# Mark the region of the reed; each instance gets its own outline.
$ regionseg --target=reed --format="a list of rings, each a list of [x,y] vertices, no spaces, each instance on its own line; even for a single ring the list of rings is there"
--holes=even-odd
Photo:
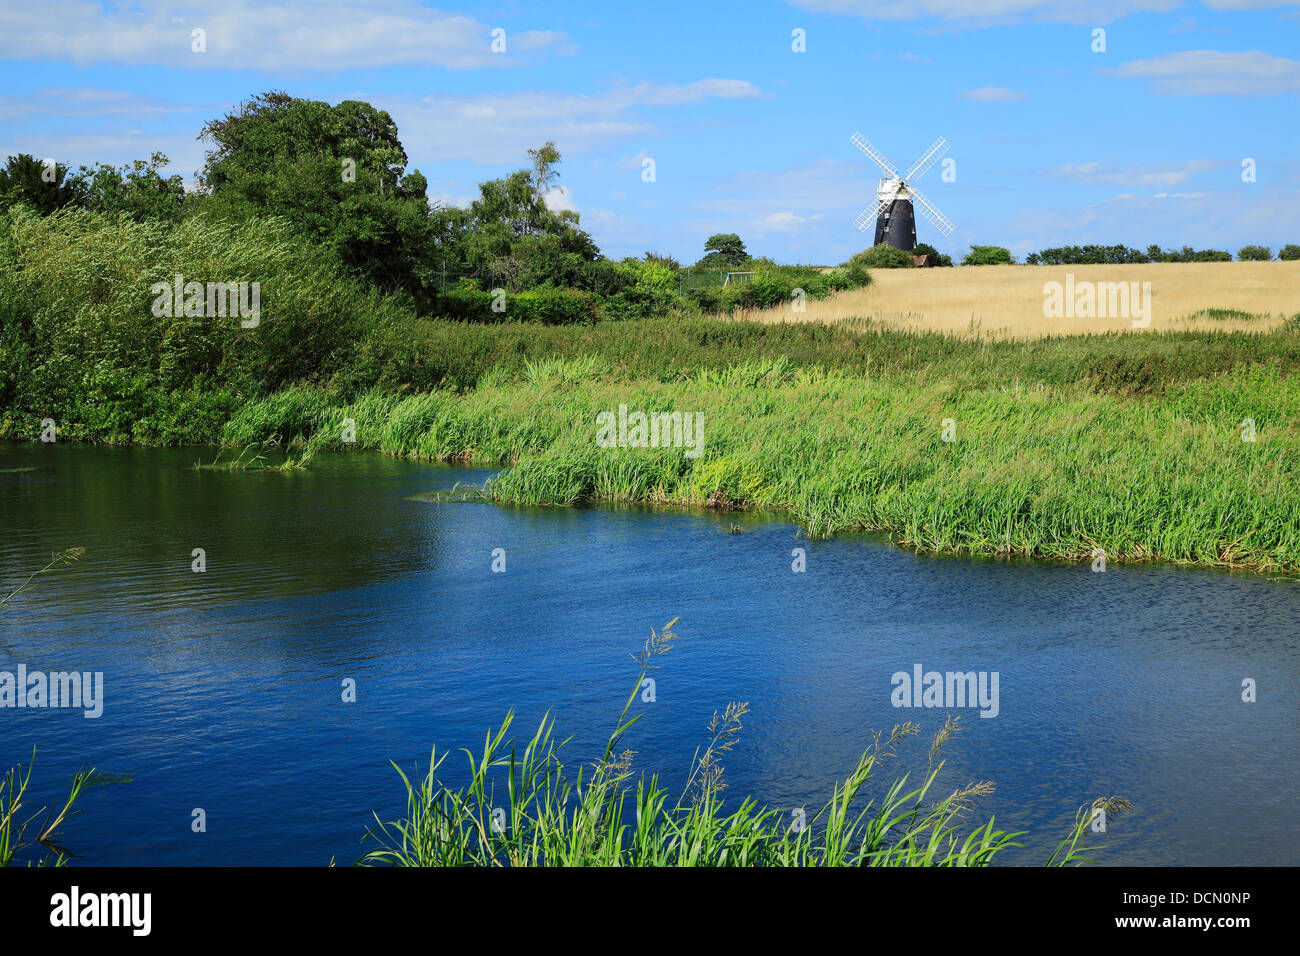
[[[1025,834],[996,828],[994,818],[967,830],[962,821],[977,799],[993,791],[988,781],[968,785],[939,796],[936,786],[944,764],[938,755],[960,725],[951,717],[934,736],[926,769],[914,779],[906,773],[876,787],[883,767],[920,728],[910,722],[896,726],[888,735],[873,734],[873,742],[822,807],[802,814],[759,805],[752,797],[726,802],[725,755],[736,745],[748,707],[735,702],[713,717],[703,747],[694,753],[685,785],[675,793],[662,785],[658,776],[634,775],[635,753],[625,747],[625,737],[642,715],[629,716],[646,674],[676,643],[675,619],[649,638],[637,660],[640,671],[600,757],[588,766],[567,767],[549,713],[525,742],[509,737],[514,712],[486,734],[481,752],[466,751],[469,783],[454,788],[439,781],[446,754],[433,749],[426,772],[414,781],[394,762],[406,792],[406,815],[386,822],[378,817],[363,839],[375,845],[357,862],[362,865],[503,867],[573,866],[872,867],[988,866]],[[1104,798],[1080,809],[1071,828],[1047,861],[1049,867],[1092,862],[1083,841],[1096,808],[1114,814],[1130,806],[1119,798]]]
[[[94,769],[75,773],[68,794],[61,805],[41,808],[29,817],[23,817],[24,800],[29,787],[35,755],[24,770],[21,764],[8,770],[0,781],[0,868],[11,866],[15,859],[30,853],[45,851],[39,856],[26,862],[41,866],[64,866],[70,853],[59,842],[60,830],[70,817],[79,811],[72,808],[94,776]]]
[[[68,796],[60,806],[42,807],[29,817],[24,817],[23,809],[35,759],[34,749],[25,771],[21,764],[10,768],[0,780],[0,867],[7,867],[25,854],[45,851],[44,855],[25,861],[40,866],[65,864],[69,852],[58,843],[61,828],[76,811],[72,808],[96,773],[93,769],[74,773]],[[59,567],[70,566],[85,554],[85,548],[77,547],[54,554],[46,565],[33,572],[23,581],[0,597],[0,609],[4,608],[15,598],[30,587],[37,577]]]
[[[1158,561],[1293,572],[1300,570],[1300,395],[1289,372],[1265,364],[1159,388],[1158,399],[1019,379],[975,388],[959,376],[934,379],[927,375],[855,376],[772,359],[750,362],[670,382],[588,378],[557,388],[552,380],[506,381],[468,393],[440,391],[400,398],[366,393],[353,403],[301,388],[243,408],[226,429],[229,442],[240,444],[293,433],[310,448],[372,448],[394,456],[508,466],[484,491],[505,504],[564,504],[584,501],[653,502],[785,511],[813,538],[855,531],[884,532],[901,545],[929,551],[1082,560],[1101,550],[1113,561]],[[644,411],[688,411],[704,414],[702,454],[690,458],[683,448],[601,448],[596,443],[597,415],[621,404]],[[354,420],[356,445],[342,445],[337,428],[344,417]]]

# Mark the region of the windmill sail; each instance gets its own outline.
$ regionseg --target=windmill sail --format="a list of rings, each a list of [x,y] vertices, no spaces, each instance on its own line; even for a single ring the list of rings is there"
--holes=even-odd
[[[905,177],[873,146],[856,132],[852,137],[852,142],[887,174],[878,184],[876,205],[865,210],[854,220],[854,226],[862,231],[874,219],[876,224],[875,244],[887,244],[910,252],[916,247],[916,227],[914,202],[920,206],[920,212],[946,236],[955,228],[932,204],[911,185],[911,181],[918,178],[931,168],[948,150],[949,144],[942,136],[914,163]]]

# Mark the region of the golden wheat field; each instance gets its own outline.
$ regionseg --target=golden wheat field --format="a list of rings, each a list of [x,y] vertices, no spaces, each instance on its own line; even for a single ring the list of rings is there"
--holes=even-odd
[[[1269,262],[1163,263],[1138,265],[1008,266],[872,270],[872,284],[818,301],[808,300],[802,314],[787,306],[753,312],[744,317],[768,322],[787,321],[831,322],[855,318],[874,319],[892,327],[945,332],[974,337],[1024,338],[1132,330],[1145,316],[1134,299],[1127,311],[1115,308],[1115,289],[1100,284],[1122,283],[1142,294],[1142,283],[1149,283],[1150,325],[1137,327],[1155,330],[1219,329],[1267,331],[1300,312],[1300,261]],[[1061,315],[1045,315],[1046,283],[1060,283]],[[1089,317],[1085,282],[1098,289]],[[1074,303],[1084,315],[1069,315],[1066,289],[1074,293]],[[1120,315],[1099,315],[1103,299]]]

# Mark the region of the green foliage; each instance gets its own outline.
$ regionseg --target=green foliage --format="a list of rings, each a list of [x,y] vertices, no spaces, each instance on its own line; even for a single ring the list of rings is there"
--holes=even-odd
[[[667,791],[656,776],[633,776],[634,753],[624,743],[642,715],[630,715],[647,672],[676,645],[675,618],[648,639],[636,659],[641,670],[598,760],[574,772],[565,764],[549,713],[529,739],[519,744],[508,736],[515,716],[509,712],[498,729],[488,731],[480,755],[467,752],[469,783],[457,789],[444,785],[437,776],[447,756],[433,749],[425,774],[415,782],[394,762],[407,796],[406,815],[387,822],[378,817],[363,839],[377,845],[358,861],[361,865],[509,867],[574,866],[770,866],[980,867],[990,865],[1023,834],[995,829],[993,818],[963,834],[963,819],[973,801],[993,791],[989,782],[971,783],[935,800],[931,794],[944,765],[937,756],[960,726],[951,718],[934,736],[927,765],[909,788],[907,773],[869,794],[880,769],[919,728],[910,721],[875,739],[824,806],[807,814],[806,826],[792,827],[789,811],[762,807],[751,796],[725,807],[726,756],[736,745],[749,705],[736,702],[715,713],[680,792]],[[1098,806],[1113,814],[1129,805],[1111,797],[1082,808],[1047,864],[1061,866],[1091,862],[1081,842]]]
[[[1196,250],[1187,245],[1178,250],[1163,250],[1159,245],[1153,244],[1144,252],[1121,245],[1076,245],[1046,249],[1032,253],[1026,259],[1027,265],[1125,264],[1156,262],[1206,262],[1231,261],[1232,257],[1229,252],[1217,250]],[[1270,258],[1271,253],[1267,247],[1252,245],[1243,248],[1237,257],[1242,260]],[[992,247],[972,247],[978,249]]]
[[[435,235],[426,198],[427,182],[418,170],[406,173],[407,158],[390,115],[364,102],[348,100],[334,106],[273,91],[252,98],[235,111],[206,123],[200,136],[212,145],[200,178],[204,194],[196,199],[196,209],[218,218],[283,217],[312,242],[329,251],[352,272],[387,291],[418,288],[435,259]]]
[[[567,210],[553,211],[546,205],[545,196],[558,174],[555,168],[561,155],[550,142],[540,150],[529,151],[535,162],[532,169],[519,170],[509,176],[480,184],[480,195],[467,210],[453,208],[437,210],[432,217],[433,228],[439,239],[439,258],[451,271],[481,276],[485,284],[517,291],[545,284],[580,287],[590,278],[589,265],[601,255],[590,236],[579,227],[579,214]]]
[[[1287,244],[1279,251],[1278,260],[1289,261],[1300,260],[1300,245],[1294,244]]]
[[[927,267],[952,267],[952,262],[951,257],[945,254],[940,254],[935,247],[926,243],[918,243],[911,252],[913,256],[927,256]]]
[[[1098,546],[1116,561],[1166,561],[1300,571],[1300,515],[1293,489],[1300,478],[1300,392],[1292,384],[1300,365],[1300,334],[1186,333],[993,343],[894,333],[845,338],[843,330],[698,320],[674,340],[657,340],[652,329],[670,327],[664,320],[580,329],[588,344],[563,356],[571,362],[595,355],[583,381],[561,390],[504,369],[479,376],[491,386],[466,392],[415,395],[385,409],[374,398],[330,402],[330,416],[355,418],[359,445],[402,455],[512,467],[493,481],[488,494],[501,502],[527,504],[597,500],[670,501],[699,506],[711,501],[786,511],[812,536],[875,530],[923,550],[1068,559],[1087,558]],[[683,450],[600,449],[595,443],[596,413],[622,402],[641,407],[703,410],[709,424],[702,456],[688,459]],[[391,444],[384,437],[408,407],[437,410]],[[281,433],[272,419],[262,433],[239,431],[227,437],[240,446]],[[1258,441],[1242,443],[1238,425],[1247,416],[1257,423]],[[947,416],[958,422],[957,441],[942,442],[940,423]],[[553,354],[541,342],[531,361]],[[875,408],[868,420],[845,410]],[[871,375],[849,374],[850,362]],[[603,351],[591,339],[611,339]]]
[[[737,311],[773,307],[794,302],[797,290],[801,290],[806,298],[825,299],[836,292],[869,284],[870,276],[865,267],[836,269],[828,272],[812,266],[778,266],[767,260],[753,260],[755,271],[748,281],[723,284],[727,274],[697,267],[689,272],[683,293],[686,301],[705,313],[733,313]]]
[[[854,255],[848,262],[848,267],[851,273],[857,268],[914,268],[916,264],[911,252],[883,243],[881,243]]]
[[[29,154],[9,155],[4,168],[0,170],[0,214],[21,203],[44,215],[68,206],[81,207],[86,202],[86,185],[78,176],[69,176],[69,167],[57,163],[49,167]]]
[[[671,256],[667,255],[662,255],[653,251],[647,250],[642,257],[645,262],[658,264],[670,269],[673,273],[677,273],[681,268],[681,264]]]
[[[1153,262],[1225,262],[1232,261],[1232,253],[1221,250],[1197,250],[1185,245],[1179,250],[1167,250],[1163,251],[1157,246],[1152,246],[1148,251],[1148,258]]]
[[[743,242],[737,234],[729,234],[719,233],[711,236],[706,240],[704,248],[706,255],[698,264],[711,266],[716,262],[720,262],[724,266],[737,267],[748,261],[749,257]]]
[[[58,421],[61,436],[117,441],[166,442],[211,438],[239,401],[300,381],[322,381],[350,362],[352,352],[369,331],[395,315],[407,314],[400,304],[339,275],[337,265],[280,218],[216,223],[202,216],[174,225],[67,209],[42,218],[23,206],[0,218],[0,406],[8,411],[0,423],[0,437],[34,437],[47,414]],[[172,284],[177,273],[187,282],[258,282],[260,289],[260,325],[245,329],[238,318],[155,314],[156,283]]]
[[[1026,258],[1026,264],[1036,265],[1117,264],[1144,263],[1151,261],[1148,254],[1122,245],[1107,246],[1090,244],[1081,246],[1075,245],[1045,249],[1031,254]],[[1160,254],[1159,247],[1154,247],[1158,258]]]
[[[576,289],[544,287],[516,293],[506,293],[499,296],[490,291],[464,286],[451,289],[436,298],[435,308],[446,317],[478,322],[527,322],[551,325],[587,324],[600,320],[601,314],[596,298],[587,293]],[[500,311],[493,311],[493,302],[499,302],[504,308]]]
[[[0,868],[10,867],[18,859],[32,852],[46,851],[53,856],[43,855],[32,861],[38,866],[66,866],[68,852],[58,842],[60,829],[76,811],[72,808],[93,776],[94,771],[80,771],[74,775],[69,792],[61,806],[42,808],[30,817],[24,818],[24,801],[30,782],[35,752],[25,771],[21,765],[8,770],[0,781]],[[34,832],[29,831],[32,823],[43,816]]]
[[[24,799],[29,787],[35,756],[35,749],[25,773],[21,765],[8,769],[0,780],[0,869],[13,865],[16,858],[27,864],[65,866],[67,852],[58,842],[60,829],[77,811],[72,808],[94,775],[94,770],[77,772],[73,777],[69,793],[61,807],[42,808],[28,818],[23,811]],[[45,566],[33,572],[23,581],[0,596],[0,610],[4,610],[11,601],[29,587],[35,578],[56,568],[73,564],[83,556],[85,549],[77,547],[55,554]],[[21,860],[34,852],[49,852],[54,856],[43,855],[33,860]],[[43,814],[43,818],[33,832],[29,828]]]
[[[1241,248],[1238,253],[1237,257],[1239,261],[1269,261],[1273,258],[1270,247],[1259,245],[1248,245]]]
[[[963,259],[962,266],[972,266],[1014,264],[1014,259],[1008,250],[1002,247],[972,245],[971,250]]]
[[[168,165],[168,159],[163,153],[154,152],[148,161],[136,160],[131,165],[120,168],[101,164],[91,168],[83,167],[78,175],[84,182],[86,208],[112,215],[125,215],[138,221],[149,219],[161,221],[174,222],[181,217],[185,196],[182,178],[178,175],[164,177],[159,170]]]

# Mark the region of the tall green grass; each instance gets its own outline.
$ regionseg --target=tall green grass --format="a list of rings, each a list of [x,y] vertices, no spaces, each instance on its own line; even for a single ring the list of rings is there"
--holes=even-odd
[[[565,764],[552,720],[546,715],[530,738],[519,744],[509,736],[513,713],[486,736],[479,754],[466,750],[469,782],[459,788],[440,783],[439,772],[447,756],[433,749],[425,774],[414,782],[394,763],[407,794],[405,816],[376,822],[364,838],[375,845],[358,861],[364,865],[506,867],[564,866],[987,867],[1025,834],[997,829],[993,818],[966,830],[962,821],[977,799],[993,790],[990,782],[975,783],[938,796],[935,786],[944,765],[937,757],[959,725],[951,717],[933,737],[927,769],[913,782],[906,773],[875,788],[883,766],[919,728],[909,721],[887,735],[873,734],[873,742],[822,807],[795,816],[791,811],[760,806],[751,796],[726,804],[725,758],[737,741],[748,706],[735,702],[713,716],[704,746],[694,754],[685,786],[675,793],[662,786],[659,776],[633,775],[634,756],[623,740],[641,716],[629,716],[646,674],[676,641],[675,619],[649,638],[637,659],[640,671],[599,759],[574,771]],[[1047,866],[1064,866],[1092,862],[1082,841],[1097,809],[1113,814],[1130,806],[1120,798],[1102,798],[1080,810],[1071,829],[1049,857]]]
[[[60,830],[70,817],[75,814],[74,805],[94,776],[95,770],[80,771],[73,776],[68,795],[60,806],[42,807],[30,816],[25,815],[24,806],[36,755],[34,751],[25,771],[21,764],[8,769],[0,780],[0,868],[11,866],[15,860],[39,852],[34,861],[39,866],[65,866],[68,851],[59,844]],[[85,549],[77,547],[54,554],[49,562],[0,596],[0,611],[29,588],[37,577],[59,567],[71,565],[83,556]]]
[[[490,484],[488,495],[507,504],[571,503],[588,500],[666,502],[785,510],[816,537],[858,530],[886,532],[901,544],[932,551],[1081,559],[1100,549],[1115,561],[1166,560],[1207,565],[1300,571],[1300,393],[1290,376],[1264,366],[1169,387],[1159,400],[1095,393],[1084,387],[968,387],[956,379],[862,378],[773,360],[753,361],[671,383],[588,378],[551,372],[525,381],[502,380],[464,395],[444,390],[402,398],[369,393],[350,403],[318,390],[295,389],[243,407],[226,428],[225,440],[241,446],[275,437],[319,448],[371,447],[390,455],[510,466]],[[703,413],[703,454],[691,459],[681,448],[601,448],[596,445],[597,415],[624,403],[634,410]],[[341,442],[345,418],[356,421],[356,447]],[[1242,441],[1247,417],[1255,422],[1255,442]],[[944,420],[954,422],[955,441],[944,441]]]
[[[241,401],[302,381],[324,383],[352,361],[363,341],[378,327],[413,316],[400,300],[385,297],[341,275],[336,265],[280,219],[254,219],[236,224],[198,217],[175,225],[69,210],[42,217],[22,206],[0,214],[0,410],[0,437],[36,437],[43,416],[56,419],[60,437],[120,442],[169,443],[210,439]],[[236,317],[154,316],[152,285],[172,282],[178,273],[188,282],[257,282],[260,289],[260,325],[246,329]]]
[[[61,805],[41,808],[29,816],[25,815],[25,799],[30,784],[35,751],[25,770],[21,764],[8,770],[0,780],[0,868],[7,867],[26,856],[40,854],[27,862],[42,866],[64,866],[69,852],[59,843],[61,829],[71,816],[78,812],[74,807],[86,787],[94,778],[94,770],[77,772],[74,776],[67,796]]]

